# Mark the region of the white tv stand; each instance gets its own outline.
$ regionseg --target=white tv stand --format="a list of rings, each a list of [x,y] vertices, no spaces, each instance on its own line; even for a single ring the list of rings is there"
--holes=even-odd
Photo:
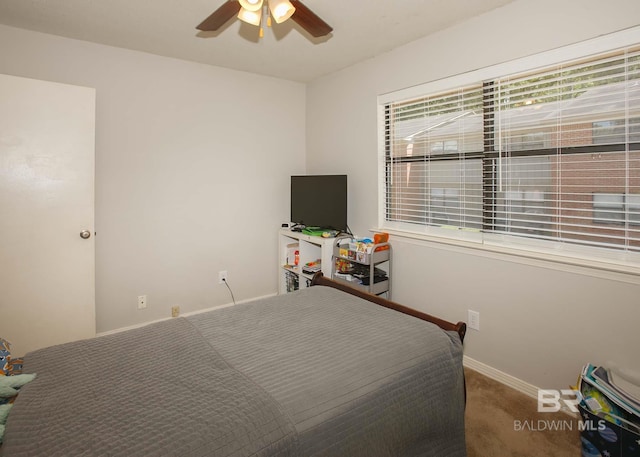
[[[319,259],[321,260],[321,270],[325,276],[330,278],[332,274],[333,252],[333,248],[337,237],[327,238],[319,236],[313,236],[287,229],[279,229],[279,267],[278,274],[279,278],[278,293],[283,294],[292,291],[296,288],[307,288],[314,273],[304,273],[301,268],[309,262],[313,262]],[[288,256],[288,246],[298,244],[297,249],[299,253],[298,265],[288,265],[294,263]],[[297,283],[297,287],[293,286]]]

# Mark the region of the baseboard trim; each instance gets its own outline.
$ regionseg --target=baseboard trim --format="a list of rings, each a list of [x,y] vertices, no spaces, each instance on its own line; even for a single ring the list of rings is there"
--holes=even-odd
[[[520,379],[510,375],[490,366],[471,358],[467,356],[463,356],[463,365],[468,368],[472,369],[492,379],[508,386],[535,399],[538,399],[538,392],[539,388]]]
[[[173,319],[172,317],[167,317],[137,324],[130,326],[120,328],[97,333],[96,337],[105,336],[120,333],[125,331],[143,327],[155,323]],[[227,303],[225,304],[199,310],[188,312],[181,314],[181,317],[185,317],[200,314],[206,312],[233,306],[234,303]],[[251,302],[256,300],[273,297],[278,294],[274,293],[236,302],[235,305],[237,305]]]
[[[483,363],[469,357],[463,355],[463,366],[476,371],[488,377],[530,397],[538,401],[538,394],[539,388],[520,379],[503,372]],[[567,406],[563,406],[560,411],[574,418],[579,418],[579,415],[575,412],[570,411]]]

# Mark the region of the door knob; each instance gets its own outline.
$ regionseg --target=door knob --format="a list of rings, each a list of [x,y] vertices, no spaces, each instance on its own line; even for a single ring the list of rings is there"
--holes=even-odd
[[[82,230],[80,233],[80,237],[84,239],[86,239],[90,238],[91,234],[89,230]]]

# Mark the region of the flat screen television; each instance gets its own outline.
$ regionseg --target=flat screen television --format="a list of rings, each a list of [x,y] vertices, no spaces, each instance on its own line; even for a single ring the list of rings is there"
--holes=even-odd
[[[302,176],[291,176],[291,222],[308,227],[318,227],[324,229],[347,231],[347,175],[304,175]]]

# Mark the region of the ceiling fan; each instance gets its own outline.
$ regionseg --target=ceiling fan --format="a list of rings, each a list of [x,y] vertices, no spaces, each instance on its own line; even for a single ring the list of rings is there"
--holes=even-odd
[[[266,23],[269,27],[272,17],[278,24],[290,18],[314,37],[322,37],[327,35],[334,29],[298,0],[228,0],[195,28],[204,31],[217,31],[234,16],[246,22],[260,27],[260,36],[262,36],[262,24]]]

